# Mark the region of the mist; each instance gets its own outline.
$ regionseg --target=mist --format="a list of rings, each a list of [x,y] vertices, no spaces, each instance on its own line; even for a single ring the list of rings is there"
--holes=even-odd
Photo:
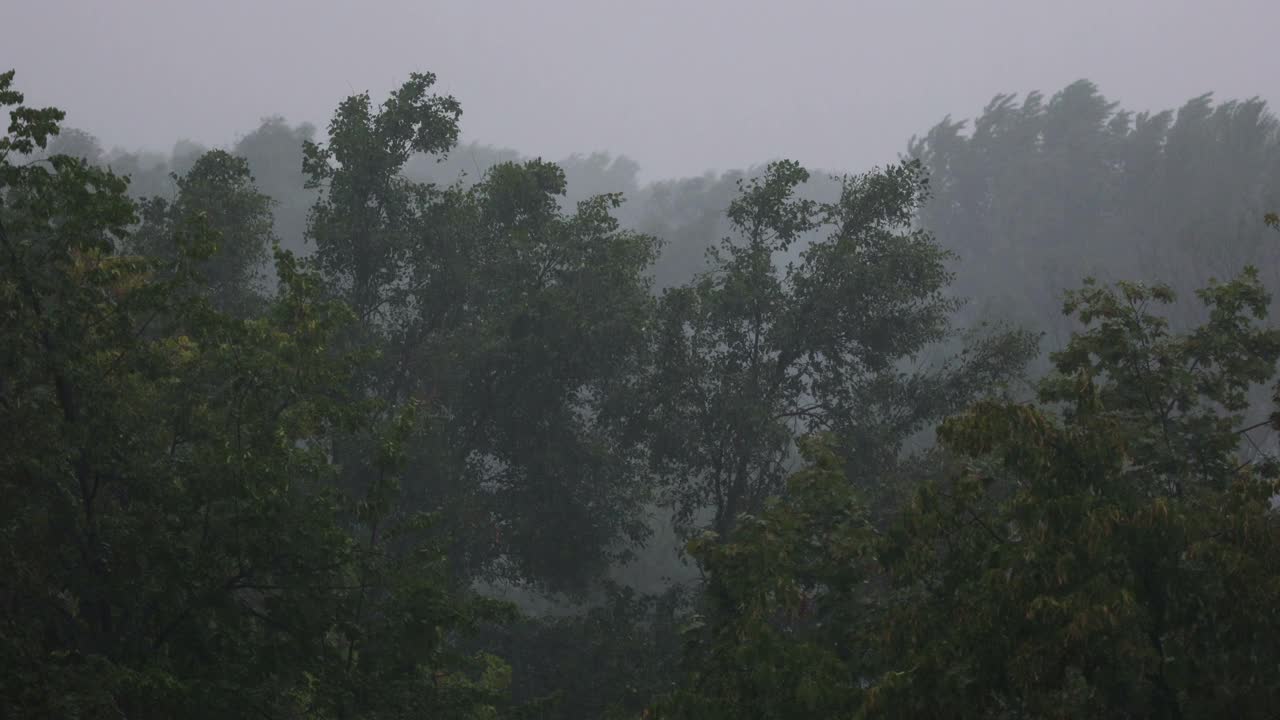
[[[1280,12],[1266,0],[1240,0],[1212,7],[1192,0],[1172,0],[1155,9],[1148,2],[884,2],[767,4],[722,2],[635,4],[570,0],[552,3],[386,1],[360,6],[292,2],[156,3],[131,0],[104,5],[58,0],[14,5],[0,34],[7,64],[24,68],[32,85],[49,89],[46,101],[63,109],[108,146],[165,150],[182,137],[210,147],[225,145],[269,115],[324,125],[336,97],[395,86],[408,71],[430,70],[465,107],[464,138],[551,159],[601,150],[634,158],[646,180],[727,171],[782,156],[811,166],[852,171],[895,160],[906,136],[943,115],[970,116],[996,93],[1058,88],[1086,77],[1134,110],[1166,109],[1210,90],[1225,98],[1263,97],[1274,102],[1271,30]]]
[[[548,3],[53,2],[10,7],[0,25],[0,106],[11,117],[0,159],[0,545],[0,714],[7,717],[628,718],[973,717],[1264,717],[1280,699],[1274,672],[1280,513],[1280,122],[1275,114],[1274,3],[1114,2]]]

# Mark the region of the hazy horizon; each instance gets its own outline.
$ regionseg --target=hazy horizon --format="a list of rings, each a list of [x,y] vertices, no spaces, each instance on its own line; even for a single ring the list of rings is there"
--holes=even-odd
[[[554,159],[602,150],[639,162],[643,179],[685,176],[742,167],[784,155],[813,167],[855,170],[894,160],[910,137],[945,117],[972,118],[997,93],[1053,92],[1082,77],[1096,82],[1103,94],[1134,110],[1171,108],[1207,91],[1220,99],[1276,98],[1270,34],[1280,21],[1280,4],[1250,0],[1212,5],[1198,2],[1086,2],[1067,4],[1000,2],[731,3],[727,2],[629,4],[575,0],[543,4],[472,2],[413,3],[403,0],[322,7],[292,1],[204,3],[131,0],[102,4],[55,0],[11,7],[0,65],[18,70],[17,84],[35,103],[65,108],[68,125],[91,131],[108,148],[167,150],[183,138],[208,146],[226,146],[270,115],[323,127],[341,98],[367,89],[378,100],[413,71],[434,71],[440,92],[453,94],[463,103],[463,139]]]

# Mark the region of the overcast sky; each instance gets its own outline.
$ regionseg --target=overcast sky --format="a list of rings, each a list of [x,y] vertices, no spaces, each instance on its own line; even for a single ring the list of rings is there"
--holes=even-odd
[[[91,130],[108,146],[168,148],[179,138],[223,146],[270,114],[323,125],[341,97],[368,89],[379,99],[414,70],[437,72],[440,88],[462,101],[464,137],[554,159],[576,152],[607,150],[636,158],[648,178],[726,169],[786,156],[816,167],[853,171],[894,159],[911,134],[922,131],[946,114],[971,118],[996,92],[1054,91],[1083,76],[1130,109],[1164,109],[1211,89],[1218,98],[1280,98],[1280,0],[891,0],[865,1],[631,0],[444,1],[410,0],[5,0],[0,27],[0,68],[14,68],[30,103],[64,107],[70,125]]]

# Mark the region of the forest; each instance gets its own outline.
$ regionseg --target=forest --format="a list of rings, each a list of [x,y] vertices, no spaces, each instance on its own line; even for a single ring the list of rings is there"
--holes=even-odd
[[[222,149],[181,142],[169,153],[108,149],[11,70],[0,75],[0,104],[10,119],[0,142],[0,718],[732,720],[822,718],[1271,718],[1280,706],[1279,326],[1273,321],[1280,271],[1280,124],[1263,101],[1194,97],[1173,111],[1129,111],[1084,79],[1048,94],[998,95],[974,116],[905,133],[899,162],[849,175],[780,159],[735,171],[641,183],[637,162],[603,152],[552,161],[462,140],[462,107],[430,73],[407,73],[401,85],[339,98],[324,129],[272,116]]]

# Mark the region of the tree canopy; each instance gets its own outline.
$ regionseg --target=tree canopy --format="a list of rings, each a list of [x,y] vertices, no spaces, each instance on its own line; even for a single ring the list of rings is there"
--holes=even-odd
[[[324,133],[274,117],[224,150],[182,142],[165,158],[104,149],[91,134],[62,127],[63,111],[27,105],[11,71],[0,75],[0,102],[11,120],[0,140],[0,716],[20,718],[669,718],[1074,717],[1131,718],[1270,717],[1280,699],[1278,482],[1272,432],[1280,430],[1280,332],[1273,327],[1276,123],[1260,102],[1192,101],[1175,114],[1130,114],[1082,81],[1049,98],[998,96],[969,129],[948,119],[912,143],[903,161],[856,175],[824,176],[787,159],[719,176],[641,184],[634,161],[597,152],[556,163],[474,144],[460,147],[462,107],[429,73],[412,74],[380,102],[366,91],[340,101]]]

